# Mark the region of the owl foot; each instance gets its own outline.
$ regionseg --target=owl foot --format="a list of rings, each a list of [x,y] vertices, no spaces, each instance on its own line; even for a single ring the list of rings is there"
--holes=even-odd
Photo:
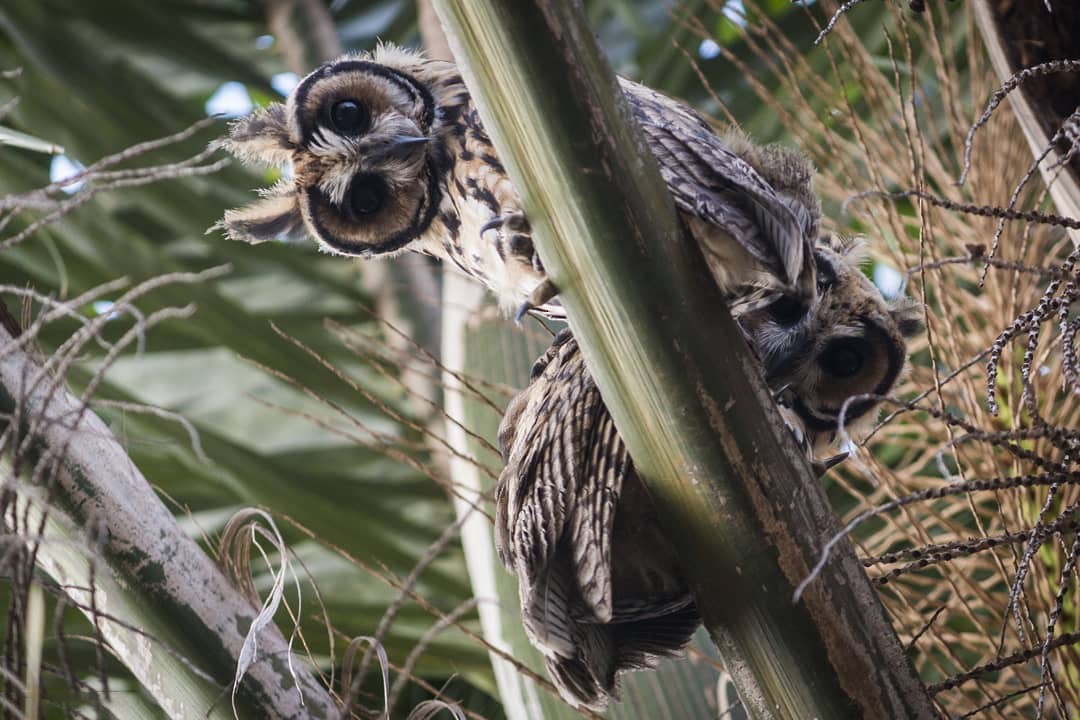
[[[494,245],[497,253],[504,262],[515,260],[530,266],[537,272],[542,273],[543,269],[532,242],[530,226],[525,216],[520,213],[510,213],[498,217],[484,224],[480,229],[481,238],[489,231],[496,231]]]
[[[546,304],[558,295],[558,290],[550,280],[544,280],[530,295],[528,299],[518,308],[514,316],[515,323],[520,325],[523,318],[527,314],[533,309],[541,307]]]
[[[530,227],[526,216],[522,213],[511,213],[499,216],[489,221],[480,227],[480,231],[481,237],[490,230],[498,230],[502,232],[523,233],[530,233]]]

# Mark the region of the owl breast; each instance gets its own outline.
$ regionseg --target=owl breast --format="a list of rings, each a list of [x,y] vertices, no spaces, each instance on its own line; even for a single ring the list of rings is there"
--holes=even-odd
[[[497,217],[489,204],[473,196],[454,193],[444,200],[444,210],[437,214],[430,231],[421,238],[423,251],[447,263],[466,275],[478,279],[494,293],[503,311],[510,312],[531,295],[546,279],[545,273],[538,266],[531,240],[526,235],[523,242],[502,236],[497,229],[484,228]],[[543,309],[557,313],[558,305]]]

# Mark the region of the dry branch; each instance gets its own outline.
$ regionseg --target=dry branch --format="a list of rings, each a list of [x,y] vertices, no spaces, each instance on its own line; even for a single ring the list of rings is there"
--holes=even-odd
[[[244,632],[257,615],[254,606],[228,582],[209,557],[182,531],[108,428],[82,401],[67,392],[58,376],[44,372],[5,329],[0,329],[0,412],[2,418],[5,491],[16,493],[16,501],[5,517],[6,531],[19,533],[36,552],[36,562],[66,592],[69,602],[84,612],[118,656],[171,717],[233,717],[229,699],[231,681],[244,641]],[[307,668],[297,663],[288,668],[287,642],[272,625],[258,635],[258,657],[240,687],[235,700],[240,717],[329,717],[335,709],[329,695]]]

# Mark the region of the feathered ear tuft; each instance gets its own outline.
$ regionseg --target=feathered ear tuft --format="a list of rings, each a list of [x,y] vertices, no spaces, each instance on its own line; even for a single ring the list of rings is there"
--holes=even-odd
[[[821,212],[819,200],[813,191],[813,183],[816,172],[814,165],[804,153],[791,147],[777,144],[761,146],[753,142],[748,134],[738,128],[727,128],[722,135],[723,143],[742,159],[750,164],[790,205],[792,201],[802,207],[802,211],[792,208],[798,214],[806,213],[806,232],[814,238],[819,232]]]
[[[857,235],[853,236],[842,235],[837,233],[831,233],[822,237],[820,242],[833,251],[844,258],[846,264],[857,267],[863,267],[870,259],[869,249],[865,237]]]
[[[206,231],[222,230],[229,239],[242,241],[254,244],[296,235],[304,227],[296,190],[290,185],[279,183],[264,198],[243,207],[227,210],[222,220]]]
[[[410,66],[427,61],[423,49],[411,49],[403,47],[394,43],[380,40],[373,52],[371,52],[369,58],[372,62],[397,68]]]
[[[238,119],[230,125],[228,136],[217,141],[217,145],[225,149],[246,164],[269,167],[280,167],[286,165],[291,159],[295,146],[290,137],[287,119],[286,106],[282,104],[273,104],[254,111],[248,115]]]
[[[910,338],[922,333],[925,328],[923,317],[923,305],[910,298],[902,298],[892,302],[889,312],[902,336]]]

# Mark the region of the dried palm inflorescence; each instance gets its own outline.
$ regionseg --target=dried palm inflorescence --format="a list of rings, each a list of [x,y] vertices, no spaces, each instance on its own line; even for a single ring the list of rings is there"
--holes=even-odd
[[[965,140],[998,87],[967,6],[929,6],[914,16],[904,4],[888,3],[881,54],[844,19],[839,19],[811,54],[793,46],[748,0],[746,35],[785,91],[781,97],[765,91],[772,79],[761,79],[760,100],[775,109],[798,145],[813,156],[821,171],[816,184],[829,214],[844,224],[831,230],[866,233],[881,263],[905,273],[911,295],[926,304],[927,335],[914,349],[914,367],[893,402],[893,410],[870,438],[855,438],[855,458],[833,473],[830,493],[850,527],[899,633],[943,713],[950,717],[1068,716],[1080,707],[1080,662],[1075,580],[1080,525],[1077,450],[1080,398],[1076,352],[1080,283],[1076,252],[1066,230],[1078,227],[1077,219],[1057,217],[1026,142],[1007,106],[999,105],[971,140],[970,167],[963,184]],[[1056,138],[1076,142],[1074,115]],[[1052,72],[1077,72],[1077,63],[1059,63]],[[692,17],[685,22],[704,38],[710,34]],[[846,4],[850,19],[871,8]],[[830,212],[830,205],[845,207],[847,215]],[[724,55],[738,66],[748,60]]]

